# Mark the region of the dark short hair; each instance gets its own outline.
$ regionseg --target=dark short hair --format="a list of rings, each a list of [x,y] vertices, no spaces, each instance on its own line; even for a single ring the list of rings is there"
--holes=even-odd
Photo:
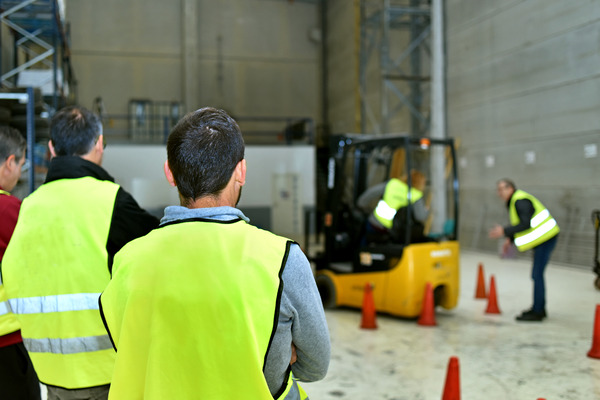
[[[514,182],[511,180],[507,178],[502,178],[497,181],[497,184],[502,183],[506,186],[507,186],[513,189],[514,190],[516,190],[516,186]]]
[[[176,125],[170,132],[167,142],[167,151],[168,163],[181,197],[188,202],[207,196],[218,196],[228,183],[236,166],[244,157],[245,146],[240,129],[236,121],[224,111],[216,108],[206,107],[187,114]]]
[[[50,125],[50,132],[51,140],[57,156],[81,156],[90,152],[102,133],[102,125],[99,117],[95,114],[83,107],[75,106],[69,106],[60,110],[52,117]]]
[[[21,160],[25,153],[27,145],[25,138],[17,129],[7,126],[0,126],[0,163],[4,162],[10,155],[14,155],[17,162]]]

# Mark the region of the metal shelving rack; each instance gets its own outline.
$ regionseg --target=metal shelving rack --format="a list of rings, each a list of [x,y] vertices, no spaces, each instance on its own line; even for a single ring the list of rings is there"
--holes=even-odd
[[[40,85],[51,83],[50,105],[54,111],[65,105],[67,96],[75,89],[75,79],[70,60],[70,53],[69,26],[65,23],[64,0],[0,0],[0,24],[8,27],[14,37],[13,46],[14,59],[12,63],[13,68],[7,71],[0,70],[0,84],[6,88],[13,88],[17,86],[17,80],[20,73],[34,68],[53,71],[47,82],[39,82]],[[0,44],[5,44],[8,40],[2,40]],[[0,62],[0,66],[8,63]]]
[[[30,166],[28,170],[28,185],[29,193],[33,192],[35,188],[34,154],[35,134],[35,114],[34,105],[35,101],[34,90],[32,87],[27,87],[24,93],[6,93],[0,92],[0,99],[5,99],[18,101],[19,103],[26,104],[26,109],[27,127],[26,131],[27,149],[27,160]]]
[[[431,34],[431,0],[360,0],[360,38],[359,79],[361,114],[361,132],[378,134],[390,131],[390,121],[402,111],[408,110],[410,121],[410,133],[415,136],[426,136],[430,128],[430,118],[428,114],[428,97],[431,78],[428,60],[424,56],[431,56],[430,46]],[[373,83],[374,68],[378,68],[378,74],[380,78],[380,87],[368,86]],[[370,103],[377,103],[372,100],[379,90],[380,112],[371,108]],[[378,61],[379,65],[371,65]]]
[[[15,118],[19,118],[19,127],[27,138],[27,159],[30,166],[27,174],[29,194],[35,190],[36,182],[35,162],[36,124],[40,124],[42,137],[47,129],[48,119],[57,110],[70,102],[74,102],[76,82],[70,60],[70,42],[69,27],[65,20],[65,11],[64,0],[0,0],[0,99],[14,100],[12,115],[9,124],[14,126],[16,122]],[[26,116],[14,114],[14,105],[20,102],[20,111],[25,104]]]

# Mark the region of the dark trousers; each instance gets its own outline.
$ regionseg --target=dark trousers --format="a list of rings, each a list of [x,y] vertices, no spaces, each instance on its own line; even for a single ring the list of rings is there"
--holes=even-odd
[[[106,385],[77,389],[67,389],[48,385],[48,400],[107,400],[110,387],[110,385]]]
[[[36,373],[34,369],[29,356],[22,342],[0,348],[0,399],[21,400],[41,400],[40,384]]]
[[[533,298],[533,304],[532,311],[539,312],[545,311],[546,300],[545,293],[545,287],[544,274],[546,266],[555,247],[557,242],[558,234],[552,238],[534,248],[533,257],[532,279],[534,283]]]

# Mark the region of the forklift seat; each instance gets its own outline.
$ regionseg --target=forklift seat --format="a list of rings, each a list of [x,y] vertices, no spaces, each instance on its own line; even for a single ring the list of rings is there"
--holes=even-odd
[[[353,272],[363,272],[386,271],[391,269],[398,263],[402,256],[405,245],[390,243],[385,244],[370,244],[365,246],[361,246],[355,257],[353,264]]]

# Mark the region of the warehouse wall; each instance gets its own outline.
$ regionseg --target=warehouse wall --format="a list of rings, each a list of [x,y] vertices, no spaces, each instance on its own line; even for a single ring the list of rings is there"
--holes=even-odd
[[[359,23],[358,16],[359,9],[357,0],[329,0],[327,7],[328,32],[326,37],[327,45],[327,65],[329,78],[327,83],[327,87],[329,99],[328,114],[332,132],[336,133],[347,132],[360,132],[359,73],[359,45],[358,36]]]
[[[274,0],[177,0],[172,1],[150,0],[90,0],[86,1],[68,0],[67,17],[71,24],[73,66],[77,74],[79,103],[91,107],[96,96],[102,97],[108,114],[126,114],[128,101],[132,98],[184,102],[187,111],[208,105],[221,107],[238,117],[308,117],[318,120],[320,108],[319,73],[320,64],[319,17],[317,2]]]
[[[499,2],[490,0],[450,0],[446,3],[447,15],[447,66],[448,134],[460,139],[459,160],[462,211],[460,230],[462,247],[497,251],[497,242],[487,239],[487,230],[495,223],[507,223],[505,207],[495,195],[495,182],[502,177],[512,178],[520,188],[538,196],[556,218],[562,230],[554,259],[561,262],[577,264],[587,268],[592,266],[594,234],[590,216],[592,210],[600,207],[600,159],[597,154],[600,144],[600,121],[598,117],[600,106],[600,2],[589,0],[516,0]]]
[[[495,222],[507,223],[506,211],[495,193],[495,181],[503,176],[513,178],[519,187],[540,197],[557,219],[562,229],[555,260],[590,267],[593,254],[593,228],[589,217],[592,209],[599,208],[600,136],[597,112],[600,100],[600,48],[600,3],[593,0],[508,0],[501,2],[489,0],[447,0],[446,7],[448,134],[460,140],[458,167],[461,181],[461,246],[496,252],[498,243],[487,238],[486,232]],[[88,107],[96,96],[103,96],[108,113],[126,113],[128,99],[179,100],[192,98],[190,109],[207,103],[223,107],[238,115],[309,115],[319,120],[320,100],[319,81],[318,2],[269,0],[182,0],[169,2],[132,0],[127,2],[91,0],[67,1],[67,14],[72,26],[73,61],[79,83],[79,101]],[[329,118],[333,132],[357,131],[359,127],[356,24],[358,0],[328,0],[328,79],[327,83]],[[196,43],[182,34],[197,29]],[[197,65],[198,75],[189,73],[185,80],[186,67]],[[192,4],[193,18],[183,11]]]
[[[67,19],[71,26],[71,42],[72,60],[78,83],[78,97],[81,104],[91,108],[97,95],[103,98],[108,114],[126,114],[129,98],[146,98],[160,100],[180,100],[182,86],[180,81],[181,63],[181,8],[180,1],[167,2],[134,0],[124,1],[111,0],[101,1],[68,1],[66,9]]]

